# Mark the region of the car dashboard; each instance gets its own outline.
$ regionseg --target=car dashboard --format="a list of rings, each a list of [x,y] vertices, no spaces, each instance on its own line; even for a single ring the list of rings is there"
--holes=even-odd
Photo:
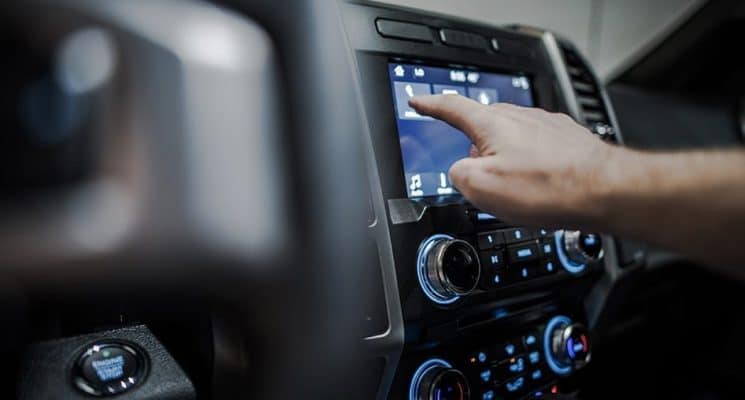
[[[0,344],[8,360],[3,395],[24,400],[112,398],[117,399],[331,398],[410,400],[521,400],[545,398],[683,398],[703,388],[717,388],[717,394],[744,393],[733,382],[745,374],[738,365],[743,327],[738,318],[742,287],[681,257],[610,233],[514,225],[468,203],[447,176],[452,163],[469,156],[471,141],[454,127],[416,112],[407,102],[416,95],[462,95],[484,105],[506,103],[565,114],[610,145],[649,149],[741,145],[742,133],[728,134],[737,119],[713,106],[703,111],[677,97],[639,90],[643,69],[606,88],[580,50],[569,40],[549,30],[523,25],[497,26],[371,1],[296,1],[284,8],[271,1],[155,1],[145,4],[110,1],[36,1],[27,7],[13,2],[0,6],[1,48],[19,55],[4,68],[2,105],[21,104],[1,114],[10,132],[0,151],[0,216],[0,263],[5,269],[0,284],[8,335]],[[687,125],[675,118],[682,106],[698,121],[710,121],[728,135],[686,138]],[[24,31],[39,18],[44,23],[33,36]],[[672,126],[674,133],[648,134]],[[49,82],[68,77],[59,88]],[[161,23],[165,15],[179,24]]]
[[[361,4],[345,4],[342,15],[359,81],[370,140],[369,155],[375,162],[373,201],[371,233],[382,256],[383,280],[389,330],[375,333],[366,340],[382,341],[399,334],[404,346],[389,349],[381,392],[394,399],[476,398],[481,399],[533,398],[552,393],[572,393],[575,389],[562,379],[580,371],[591,358],[591,328],[603,304],[585,305],[607,270],[624,271],[612,237],[599,233],[512,226],[470,205],[449,183],[448,172],[450,165],[469,154],[470,141],[449,125],[418,114],[406,103],[411,96],[435,94],[460,94],[486,105],[502,102],[569,114],[605,140],[621,143],[621,136],[609,100],[588,64],[571,44],[550,32],[526,27],[493,28],[415,12]]]

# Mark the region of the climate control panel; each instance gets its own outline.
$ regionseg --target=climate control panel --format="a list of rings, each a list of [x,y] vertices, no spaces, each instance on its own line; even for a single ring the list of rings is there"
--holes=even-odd
[[[540,398],[550,393],[558,393],[560,389],[558,382],[559,378],[568,375],[581,368],[589,361],[591,352],[589,334],[582,325],[563,315],[557,315],[546,322],[509,339],[473,348],[466,347],[453,351],[433,352],[432,356],[421,361],[411,375],[408,394],[408,400],[476,399],[483,400]]]

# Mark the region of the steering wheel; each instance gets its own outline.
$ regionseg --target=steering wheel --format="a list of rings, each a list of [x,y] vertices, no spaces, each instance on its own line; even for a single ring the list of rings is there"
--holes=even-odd
[[[214,307],[242,332],[246,347],[237,359],[251,358],[251,366],[239,365],[241,380],[215,382],[214,394],[260,398],[343,398],[361,353],[361,311],[365,300],[360,269],[370,267],[363,255],[367,205],[367,179],[361,146],[358,92],[350,84],[352,75],[336,2],[292,1],[279,7],[268,1],[241,1],[226,7],[201,2],[68,0],[3,5],[5,28],[22,51],[8,70],[18,84],[2,96],[28,105],[28,114],[18,114],[7,108],[1,112],[19,138],[0,150],[3,159],[16,161],[0,180],[0,190],[6,194],[0,205],[0,262],[3,276],[28,291],[91,297],[116,295],[158,300],[161,296],[199,298]],[[45,109],[26,89],[32,86],[52,97]],[[58,139],[70,144],[62,157],[54,145]],[[46,166],[42,171],[32,169],[31,159]]]

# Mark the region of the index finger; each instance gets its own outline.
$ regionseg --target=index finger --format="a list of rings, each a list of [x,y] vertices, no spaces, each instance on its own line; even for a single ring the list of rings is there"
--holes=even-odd
[[[427,115],[445,122],[464,133],[480,150],[486,141],[485,132],[482,128],[484,119],[488,117],[490,109],[489,107],[469,98],[459,95],[449,94],[447,95],[436,95],[418,96],[412,97],[409,101],[409,105],[422,115]]]

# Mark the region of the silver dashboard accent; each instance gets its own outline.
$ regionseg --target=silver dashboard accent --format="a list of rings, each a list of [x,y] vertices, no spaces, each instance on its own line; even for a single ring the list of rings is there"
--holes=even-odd
[[[384,360],[384,366],[375,398],[379,400],[387,399],[391,388],[403,349],[404,339],[404,326],[398,282],[389,227],[385,222],[386,204],[383,193],[367,115],[361,92],[356,89],[355,98],[362,122],[364,123],[360,124],[363,150],[368,173],[368,179],[370,191],[370,202],[375,216],[374,220],[368,227],[368,231],[375,243],[378,251],[387,313],[388,326],[385,331],[375,335],[365,337],[363,342],[371,354]],[[352,51],[348,51],[347,56],[354,71],[351,75],[352,83],[351,87],[361,87],[361,78],[359,66],[357,60]],[[390,199],[388,205],[392,223],[397,224],[392,217],[397,210],[405,208],[405,204],[392,204]],[[343,28],[344,34],[342,39],[347,44],[346,48],[351,49],[349,33],[349,29]],[[418,213],[407,214],[401,210],[400,215],[418,215],[414,221],[420,219],[426,209]],[[345,18],[340,18],[342,24],[346,24]]]
[[[584,65],[588,66],[587,71],[590,74],[598,89],[599,94],[605,106],[605,110],[609,120],[610,124],[614,130],[616,142],[621,146],[623,143],[623,138],[621,130],[617,121],[615,113],[609,97],[604,86],[595,73],[594,69],[590,67],[591,65],[581,52],[572,44],[568,40],[559,39],[563,46],[571,48],[578,56]],[[584,122],[584,116],[579,120]],[[574,94],[573,89],[571,94]]]
[[[428,208],[427,204],[423,202],[419,202],[408,199],[388,199],[388,204],[391,223],[395,225],[420,221]]]
[[[541,34],[541,38],[545,47],[556,76],[556,78],[570,115],[577,121],[582,121],[582,116],[578,104],[575,92],[572,87],[571,80],[559,46],[558,40],[552,32],[546,31]]]
[[[475,258],[477,265],[479,262],[476,250],[467,242],[457,239],[444,239],[439,241],[431,248],[430,253],[426,255],[427,276],[432,287],[440,294],[444,296],[463,296],[472,292],[477,286],[480,275],[480,264],[477,276],[473,283],[470,287],[463,288],[453,283],[444,269],[445,263],[445,254],[449,248],[455,245],[464,246],[471,255]]]
[[[578,49],[569,41],[551,32],[528,26],[517,26],[515,29],[519,32],[531,35],[540,38],[543,43],[552,66],[563,98],[566,103],[569,115],[579,122],[584,123],[584,116],[580,110],[575,92],[572,86],[570,75],[566,67],[561,46],[572,48],[585,65],[589,66],[591,65]],[[623,137],[617,121],[615,113],[604,85],[600,81],[592,68],[587,68],[597,86],[600,96],[604,104],[610,123],[614,130],[617,144],[623,144]]]

